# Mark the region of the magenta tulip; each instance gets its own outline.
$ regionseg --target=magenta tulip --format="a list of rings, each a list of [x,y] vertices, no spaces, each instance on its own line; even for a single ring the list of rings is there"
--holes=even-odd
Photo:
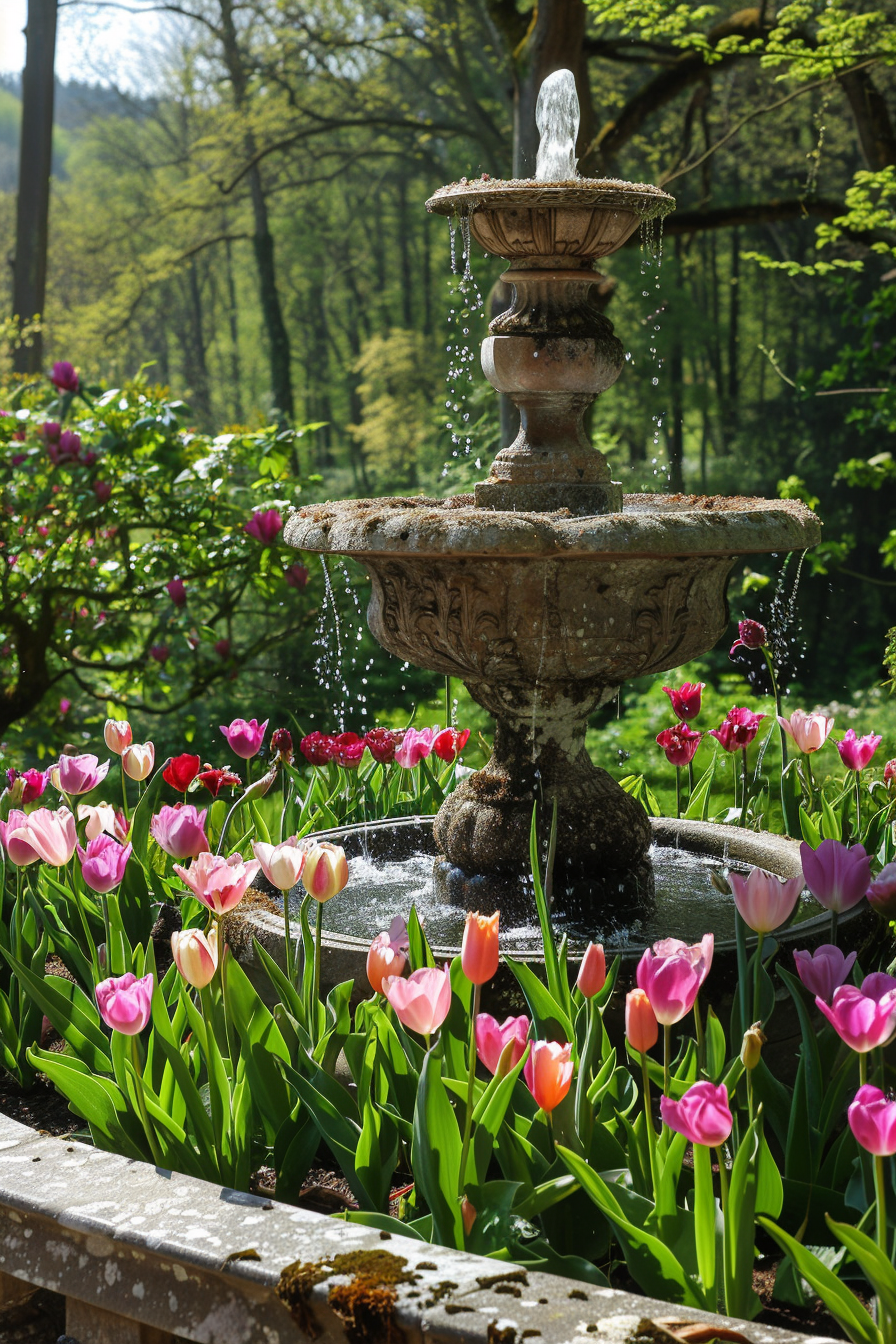
[[[880,735],[868,734],[858,739],[854,730],[849,728],[840,742],[835,743],[843,764],[849,769],[855,771],[861,771],[868,765],[875,753],[882,739]]]
[[[698,971],[702,985],[710,971],[714,953],[714,934],[710,932],[704,935],[700,943],[689,945],[679,939],[669,938],[656,941],[652,944],[652,950],[656,957],[685,956]]]
[[[175,859],[195,858],[210,849],[205,832],[207,809],[199,811],[195,806],[179,802],[172,806],[164,804],[158,813],[150,819],[150,834],[163,850]]]
[[[802,875],[784,880],[759,868],[753,868],[746,877],[731,871],[727,876],[734,896],[736,907],[747,925],[757,933],[765,934],[778,928],[790,918],[804,886]]]
[[[54,465],[69,464],[74,464],[79,461],[82,444],[80,434],[67,430],[62,432],[56,440],[47,440],[47,453]]]
[[[264,545],[272,545],[276,539],[283,526],[283,519],[278,510],[273,509],[254,512],[251,519],[244,526],[244,530],[254,537]]]
[[[660,732],[656,738],[657,744],[661,746],[669,763],[677,767],[690,764],[702,739],[702,734],[683,723],[679,723]]]
[[[11,809],[5,822],[0,818],[0,839],[11,863],[18,867],[23,867],[40,860],[40,856],[27,838],[20,834],[29,819],[23,810]]]
[[[730,1135],[733,1123],[727,1090],[723,1084],[715,1085],[708,1081],[700,1081],[690,1087],[678,1101],[664,1095],[660,1099],[661,1116],[664,1123],[671,1129],[684,1135],[690,1142],[708,1147],[718,1147],[727,1140]]]
[[[31,768],[21,772],[9,767],[6,773],[9,792],[13,801],[28,804],[34,801],[44,793],[47,782],[47,772]]]
[[[834,725],[835,720],[820,713],[809,713],[797,708],[792,711],[789,719],[779,715],[778,722],[780,726],[794,742],[798,750],[804,754],[811,754],[819,750],[827,740]]]
[[[123,846],[109,835],[102,834],[88,841],[86,852],[79,844],[77,849],[84,881],[92,890],[100,894],[105,894],[117,887],[123,879],[126,866],[132,850],[131,843]]]
[[[868,889],[867,896],[869,903],[878,913],[888,919],[896,918],[896,863],[889,863],[882,869],[871,883]]]
[[[226,857],[204,852],[195,857],[188,870],[175,863],[174,870],[197,898],[218,916],[226,914],[240,902],[260,868],[260,864],[256,859],[245,864],[238,853]]]
[[[92,487],[97,498],[100,503],[106,503],[110,499],[113,489],[112,483],[104,480],[95,480]]]
[[[496,1073],[502,1055],[508,1044],[512,1045],[509,1058],[509,1068],[516,1067],[526,1048],[530,1026],[530,1019],[524,1015],[506,1018],[502,1025],[495,1018],[485,1013],[481,1013],[476,1016],[475,1029],[475,1040],[477,1053],[480,1060],[492,1075]]]
[[[702,692],[705,687],[705,683],[695,683],[685,682],[678,690],[665,686],[661,689],[670,697],[672,711],[681,722],[689,722],[700,713]]]
[[[129,972],[122,976],[109,978],[97,984],[95,994],[99,1012],[108,1026],[126,1035],[137,1035],[144,1029],[150,1018],[154,983],[152,973],[137,979],[133,973]]]
[[[249,722],[241,718],[236,718],[228,725],[221,725],[220,729],[234,753],[242,759],[247,760],[255,756],[261,748],[269,720],[265,720],[260,726],[254,718]]]
[[[413,768],[430,755],[432,751],[434,742],[439,732],[438,727],[419,730],[409,728],[405,731],[402,741],[396,749],[394,758],[396,763],[405,768]]]
[[[58,361],[53,364],[49,379],[59,391],[74,393],[78,391],[80,383],[78,373],[72,364],[67,361]]]
[[[803,841],[801,845],[801,859],[805,881],[811,893],[825,909],[840,914],[850,909],[861,901],[868,890],[871,880],[870,859],[861,843],[848,846],[834,839],[823,839],[816,850]]]
[[[171,600],[175,607],[180,608],[185,606],[187,599],[186,587],[183,580],[179,577],[175,577],[166,583],[165,587]]]
[[[670,1026],[681,1020],[692,1008],[704,978],[705,960],[704,956],[692,957],[684,944],[658,953],[652,948],[645,951],[637,967],[636,976],[637,985],[647,996],[658,1022],[664,1026]]]
[[[75,850],[77,839],[75,818],[68,808],[63,807],[53,811],[47,808],[40,808],[30,813],[23,824],[8,836],[8,842],[23,841],[33,849],[41,860],[54,867],[62,867],[70,861]]]
[[[395,975],[383,977],[382,992],[394,1010],[401,1023],[408,1029],[428,1037],[442,1025],[450,1009],[452,997],[449,966],[446,962],[444,968],[424,968],[416,971],[406,979]]]
[[[718,729],[709,730],[709,734],[719,741],[724,750],[731,752],[748,747],[755,737],[760,723],[766,716],[754,713],[746,708],[733,706]]]
[[[68,795],[79,795],[89,792],[100,784],[108,773],[110,762],[106,761],[100,765],[96,756],[91,754],[77,755],[68,755],[62,754],[54,774],[54,783],[59,790]]]
[[[149,650],[149,654],[159,665],[164,665],[168,660],[170,656],[170,649],[168,645],[164,644],[153,644]]]
[[[734,650],[740,647],[753,650],[765,647],[767,643],[767,630],[762,624],[753,620],[747,619],[739,622],[738,631],[739,637],[731,647],[729,656],[734,655]]]
[[[860,1087],[848,1109],[848,1122],[856,1141],[866,1150],[878,1158],[896,1155],[896,1101],[889,1100],[879,1088],[866,1084]]]
[[[866,1053],[874,1048],[888,1044],[896,1032],[896,979],[877,972],[874,976],[865,977],[861,989],[851,985],[842,985],[834,990],[832,1005],[828,1005],[820,996],[816,996],[816,1005],[827,1018],[847,1045],[857,1053]]]
[[[829,1002],[837,988],[844,984],[857,957],[857,952],[853,951],[847,956],[836,946],[829,944],[822,944],[813,954],[806,950],[795,950],[793,955],[798,975],[802,983],[810,993]]]
[[[889,787],[896,784],[896,758],[888,761],[884,766],[883,777],[884,783]]]
[[[288,586],[299,591],[303,590],[307,585],[309,578],[309,572],[306,566],[300,563],[294,563],[285,570],[283,574],[284,579]]]

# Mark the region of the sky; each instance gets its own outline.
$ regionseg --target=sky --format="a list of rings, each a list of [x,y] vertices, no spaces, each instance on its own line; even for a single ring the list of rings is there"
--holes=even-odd
[[[134,4],[134,13],[122,8],[105,8],[84,2],[60,4],[57,35],[56,74],[64,82],[75,78],[92,83],[113,83],[139,91],[143,82],[140,54],[158,38],[161,20],[156,13],[139,13],[139,6]],[[0,73],[19,73],[23,67],[25,52],[24,26],[27,14],[27,0],[0,0]],[[126,5],[129,0],[118,0]]]

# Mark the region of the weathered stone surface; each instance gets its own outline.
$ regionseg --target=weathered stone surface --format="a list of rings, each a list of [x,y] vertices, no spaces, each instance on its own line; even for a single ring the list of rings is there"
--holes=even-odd
[[[519,1344],[528,1337],[550,1344],[623,1344],[640,1322],[686,1320],[736,1328],[749,1344],[833,1344],[787,1332],[675,1308],[654,1300],[539,1273],[339,1221],[254,1196],[245,1195],[66,1141],[40,1137],[26,1127],[0,1116],[0,1269],[30,1283],[53,1289],[76,1301],[69,1319],[104,1329],[118,1318],[122,1323],[115,1340],[159,1344],[170,1334],[201,1344],[299,1344],[311,1331],[326,1344],[359,1340],[355,1320],[349,1315],[388,1256],[398,1272],[362,1337],[370,1344],[428,1339],[438,1344]],[[295,1305],[293,1315],[277,1295],[278,1287]],[[100,1334],[81,1343],[107,1342]]]

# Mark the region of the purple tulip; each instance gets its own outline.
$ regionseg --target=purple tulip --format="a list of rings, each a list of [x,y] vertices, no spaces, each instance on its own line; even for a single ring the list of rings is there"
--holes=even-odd
[[[870,904],[881,915],[888,919],[896,918],[896,863],[888,863],[871,883],[868,889],[867,896]],[[25,802],[29,801],[26,793]]]
[[[242,759],[247,760],[255,756],[261,748],[269,720],[260,725],[254,718],[250,721],[238,718],[232,721],[230,725],[221,725],[220,729],[234,753]]]
[[[132,851],[131,843],[123,846],[107,834],[101,834],[89,841],[86,852],[79,844],[77,850],[85,883],[94,891],[100,894],[105,894],[119,885],[123,878],[126,866]]]
[[[89,792],[105,779],[110,763],[107,761],[100,765],[96,756],[91,754],[73,756],[62,754],[57,767],[58,789],[68,795],[79,795]]]
[[[67,361],[60,361],[53,364],[52,370],[49,376],[50,380],[59,391],[75,393],[79,390],[80,382],[78,374],[73,365]]]
[[[877,1047],[887,1045],[896,1033],[896,979],[880,972],[865,978],[860,989],[852,985],[842,985],[834,991],[832,1004],[828,1006],[821,997],[816,996],[816,1006],[826,1016],[845,1043],[857,1053],[866,1053]]]
[[[854,729],[848,729],[842,741],[835,744],[845,766],[849,769],[855,771],[861,771],[868,765],[882,740],[880,735],[868,734],[858,739]]]
[[[272,545],[276,539],[283,526],[283,519],[278,510],[274,509],[253,512],[252,518],[244,526],[244,530],[254,537],[264,545]]]
[[[678,1101],[664,1095],[660,1098],[661,1118],[673,1130],[684,1135],[690,1142],[716,1148],[726,1141],[731,1132],[733,1122],[730,1109],[727,1089],[721,1083],[717,1086],[707,1080],[692,1085]]]
[[[883,1092],[877,1087],[865,1084],[858,1091],[848,1110],[848,1121],[856,1141],[871,1154],[880,1157],[896,1155],[896,1101],[888,1100]]]
[[[119,978],[112,977],[97,984],[95,994],[99,1012],[108,1026],[126,1035],[138,1035],[149,1022],[154,981],[151,973],[138,980],[133,973],[129,972]]]
[[[845,982],[858,955],[854,950],[847,956],[836,946],[829,944],[822,944],[814,954],[806,950],[796,950],[793,955],[798,975],[802,983],[810,993],[829,1002],[832,998],[835,990]]]
[[[805,881],[811,893],[825,909],[840,914],[854,907],[867,893],[871,881],[870,860],[863,846],[859,844],[848,846],[839,841],[829,838],[823,840],[816,850],[803,841],[801,845],[801,858]]]

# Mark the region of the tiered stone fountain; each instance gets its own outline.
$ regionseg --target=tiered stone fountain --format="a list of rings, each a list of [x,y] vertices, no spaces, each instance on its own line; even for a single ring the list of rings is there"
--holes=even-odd
[[[368,571],[373,586],[367,620],[378,642],[401,659],[463,680],[472,697],[495,717],[494,749],[487,765],[457,786],[435,818],[434,836],[445,870],[471,878],[526,872],[533,800],[558,805],[557,866],[563,880],[601,892],[650,888],[646,856],[653,835],[646,813],[584,749],[587,720],[627,679],[676,667],[712,648],[727,626],[726,582],[738,555],[805,550],[820,538],[819,520],[799,501],[623,494],[602,454],[594,449],[583,429],[584,411],[617,379],[624,365],[623,346],[589,296],[601,278],[593,264],[621,248],[636,228],[673,210],[673,198],[651,185],[577,178],[572,154],[579,115],[570,73],[560,71],[545,83],[539,103],[539,176],[529,181],[466,180],[441,189],[427,202],[427,210],[461,220],[484,249],[512,263],[503,278],[513,288],[513,306],[493,322],[482,348],[482,368],[492,385],[515,400],[522,423],[516,442],[501,451],[473,497],[348,500],[302,508],[287,521],[286,540],[303,551],[352,556]]]

